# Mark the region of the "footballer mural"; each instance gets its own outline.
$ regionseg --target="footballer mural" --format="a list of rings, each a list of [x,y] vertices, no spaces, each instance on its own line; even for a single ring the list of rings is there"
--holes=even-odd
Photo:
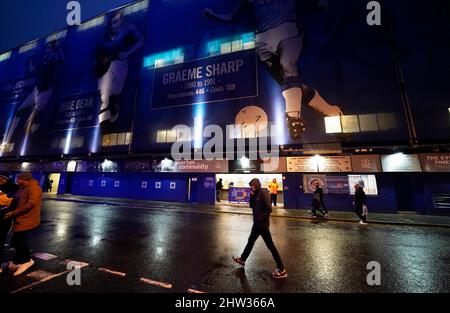
[[[103,151],[127,151],[131,140],[131,128],[137,91],[136,87],[141,68],[144,34],[147,21],[148,1],[141,1],[84,22],[80,25],[54,34],[14,50],[10,59],[10,65],[2,86],[2,107],[7,114],[2,119],[2,155],[23,155],[93,153]]]
[[[209,139],[201,136],[201,129],[209,125],[220,125],[225,135],[227,125],[239,126],[238,133],[226,134],[227,138],[255,137],[260,135],[258,131],[270,125],[279,126],[269,132],[271,141],[281,145],[292,144],[372,141],[385,140],[387,134],[391,140],[407,139],[408,135],[388,38],[384,27],[372,28],[366,23],[367,9],[362,1],[272,0],[237,0],[222,2],[204,0],[196,1],[153,1],[147,36],[133,144],[134,150],[167,150],[172,142],[178,140],[191,140],[197,149]],[[192,127],[191,137],[181,139],[170,129],[180,124]],[[155,121],[150,124],[145,121],[149,118]]]

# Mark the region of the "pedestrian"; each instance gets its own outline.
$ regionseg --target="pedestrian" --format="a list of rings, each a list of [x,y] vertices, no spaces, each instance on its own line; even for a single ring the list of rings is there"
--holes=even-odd
[[[319,193],[317,189],[313,192],[312,209],[312,210],[311,214],[313,218],[317,218],[317,210],[321,212],[325,217],[326,215],[326,214],[321,208],[320,194]]]
[[[222,178],[220,178],[218,182],[216,184],[216,198],[217,202],[220,202],[222,190],[223,188]]]
[[[287,273],[277,249],[274,245],[270,231],[270,215],[272,211],[269,193],[268,191],[261,188],[261,182],[257,179],[253,179],[249,184],[251,188],[250,205],[253,212],[253,226],[247,244],[241,257],[233,257],[234,261],[244,267],[245,263],[251,252],[255,243],[259,236],[261,235],[267,247],[270,251],[276,263],[277,267],[272,274],[272,277],[278,279],[288,277]]]
[[[15,255],[12,264],[10,264],[10,269],[14,272],[14,276],[20,275],[33,266],[34,262],[31,258],[31,253],[28,246],[27,239],[31,231],[36,229],[40,225],[41,215],[41,211],[42,191],[37,180],[35,180],[30,172],[23,172],[17,176],[17,182],[20,188],[14,196],[14,206],[10,212],[6,213],[5,218],[13,218],[14,222],[13,227],[13,235],[11,245],[15,250]]]
[[[44,190],[46,193],[50,193],[49,192],[51,189],[51,183],[49,178],[46,178],[44,185]]]
[[[367,206],[367,198],[362,186],[359,184],[355,184],[354,186],[355,192],[353,204],[355,208],[356,213],[360,219],[360,224],[363,225],[368,225],[367,218],[368,213]]]
[[[10,218],[4,219],[5,214],[10,211],[13,204],[12,202],[14,194],[19,190],[19,186],[12,181],[7,175],[6,173],[1,173],[0,176],[0,264],[4,263],[3,262],[3,253],[6,240],[8,234],[11,229],[12,223],[12,219]],[[0,266],[0,274],[3,270]]]
[[[317,182],[316,185],[316,189],[314,193],[314,199],[318,198],[317,199],[316,207],[323,215],[323,216],[327,218],[329,215],[329,213],[325,205],[324,200],[324,194],[323,189],[319,182]],[[315,209],[313,212],[313,217],[315,214]],[[314,206],[313,204],[313,208],[314,210]],[[318,209],[317,207],[318,204]]]
[[[268,186],[270,191],[271,203],[275,206],[277,206],[277,197],[279,185],[278,184],[276,178],[274,178],[272,182],[268,184],[270,185]]]

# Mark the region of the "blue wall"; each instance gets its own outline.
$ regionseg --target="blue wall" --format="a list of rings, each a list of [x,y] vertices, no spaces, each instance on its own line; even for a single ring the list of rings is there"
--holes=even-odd
[[[449,215],[450,211],[446,210],[433,208],[432,197],[434,193],[446,193],[450,194],[450,175],[447,173],[380,173],[376,175],[378,190],[379,194],[376,196],[368,196],[368,202],[369,210],[374,213],[396,213],[399,211],[414,211],[420,214],[439,215]],[[301,174],[284,174],[284,196],[285,208],[290,209],[305,209],[310,210],[311,206],[312,194],[304,194],[302,185],[303,177]],[[352,211],[352,197],[349,195],[327,194],[325,198],[325,202],[329,211]]]
[[[368,205],[372,213],[397,213],[396,195],[394,189],[392,175],[388,174],[379,174],[377,177],[377,182],[379,194],[378,196],[368,196]],[[305,194],[303,190],[303,175],[299,174],[285,174],[284,185],[284,196],[285,208],[290,209],[295,209],[310,210],[311,208],[312,194]],[[334,194],[327,194],[325,197],[325,204],[330,211],[352,211],[352,198],[350,195]]]
[[[414,204],[418,212],[422,214],[448,215],[450,212],[449,210],[443,210],[433,209],[432,200],[432,195],[435,193],[445,193],[450,194],[450,173],[425,173],[421,175],[419,179],[414,178],[414,185],[416,189],[414,191]]]
[[[61,173],[60,183],[58,189],[58,194],[70,193],[74,195],[137,199],[147,200],[177,202],[185,202],[215,205],[215,174],[150,173]],[[401,210],[414,211],[420,214],[448,215],[450,211],[433,209],[432,195],[436,193],[450,193],[450,175],[446,173],[381,173],[376,174],[379,196],[368,196],[368,203],[371,213],[396,213]],[[310,209],[312,195],[303,193],[303,174],[285,173],[283,177],[284,191],[284,204],[286,209]],[[346,195],[327,194],[325,200],[329,211],[352,211],[352,196]],[[39,180],[46,175],[42,173],[34,172],[34,177]],[[191,196],[188,201],[188,182],[191,178]],[[156,190],[155,186],[156,182],[161,182],[161,188]],[[176,182],[175,189],[170,189],[170,182]],[[143,188],[142,182],[147,182],[147,188]],[[115,181],[119,181],[119,186],[115,187]]]
[[[188,202],[188,180],[192,175],[176,173],[74,173],[72,178],[71,193],[74,195],[133,199],[176,202]],[[203,181],[205,177],[211,177],[214,181],[215,175],[198,175],[196,189],[192,190],[196,192],[192,197],[194,203],[214,204],[214,189],[205,188]]]

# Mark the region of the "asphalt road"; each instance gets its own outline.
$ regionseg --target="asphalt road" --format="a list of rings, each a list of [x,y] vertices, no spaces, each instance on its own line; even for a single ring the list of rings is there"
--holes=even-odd
[[[272,293],[424,292],[448,292],[450,288],[450,229],[440,228],[374,225],[364,226],[355,223],[349,223],[272,218],[271,225],[272,236],[288,271],[288,279],[274,280],[270,276],[275,264],[262,239],[258,240],[244,270],[232,261],[231,257],[241,253],[246,243],[252,224],[251,216],[210,212],[206,213],[191,212],[174,204],[163,205],[152,208],[138,208],[51,201],[44,201],[41,227],[32,234],[29,244],[34,253],[48,253],[58,257],[49,261],[35,258],[36,264],[22,276],[14,277],[5,272],[0,276],[0,292],[47,293],[97,293],[101,292],[146,293],[185,292],[189,289],[210,293],[239,293],[243,292]],[[65,260],[73,260],[90,264],[81,269],[81,286],[68,286]],[[370,261],[380,262],[381,270],[381,286],[368,286],[366,278],[370,271],[366,267]],[[12,258],[13,250],[7,249],[4,256],[8,259]],[[109,270],[123,273],[114,275]]]

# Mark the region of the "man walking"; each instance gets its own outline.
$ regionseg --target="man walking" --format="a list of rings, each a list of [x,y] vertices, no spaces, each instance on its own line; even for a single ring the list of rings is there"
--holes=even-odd
[[[319,182],[317,182],[316,185],[316,192],[318,195],[319,205],[319,209],[321,208],[324,210],[319,210],[323,213],[324,217],[328,217],[329,215],[329,214],[324,202],[324,194],[323,189]]]
[[[355,192],[353,204],[355,208],[356,213],[360,219],[360,224],[363,225],[368,225],[367,218],[367,200],[366,195],[361,185],[359,184],[354,184]]]
[[[39,226],[41,217],[41,205],[42,191],[37,180],[35,180],[30,172],[23,172],[17,176],[17,182],[20,187],[19,191],[14,195],[14,206],[13,211],[7,213],[4,218],[5,219],[14,218],[13,235],[11,245],[15,250],[15,256],[10,267],[14,272],[14,276],[20,275],[33,266],[34,262],[31,258],[31,253],[28,247],[27,239],[30,232]]]
[[[269,228],[270,224],[269,219],[272,211],[269,194],[267,190],[262,190],[260,181],[257,179],[253,179],[249,184],[251,188],[250,206],[253,212],[253,219],[254,223],[252,229],[248,242],[241,257],[233,257],[233,261],[245,267],[245,263],[251,252],[255,243],[259,236],[261,235],[267,247],[270,251],[276,263],[277,267],[272,274],[272,277],[277,279],[286,278],[288,275],[277,249],[274,244],[272,238]]]

